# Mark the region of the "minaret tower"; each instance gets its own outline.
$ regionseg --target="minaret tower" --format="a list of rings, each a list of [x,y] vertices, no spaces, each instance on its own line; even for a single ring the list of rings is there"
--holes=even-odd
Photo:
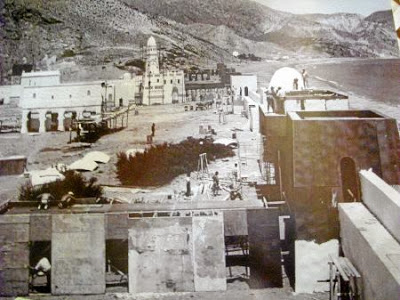
[[[159,65],[158,54],[157,45],[155,40],[153,36],[152,36],[148,39],[147,43],[146,54],[146,73],[149,74],[159,74]]]

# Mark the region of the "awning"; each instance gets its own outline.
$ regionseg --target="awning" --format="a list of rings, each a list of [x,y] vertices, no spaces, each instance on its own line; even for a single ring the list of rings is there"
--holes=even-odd
[[[29,173],[32,186],[36,186],[41,185],[48,183],[54,182],[58,180],[64,180],[65,176],[60,173],[57,169],[53,168],[49,168],[45,170],[41,170],[31,171]]]
[[[98,151],[93,151],[86,154],[83,159],[88,160],[90,160],[99,163],[104,163],[104,164],[109,162],[110,158],[110,156],[102,152]]]
[[[84,158],[79,160],[78,160],[71,164],[68,168],[69,170],[86,171],[93,171],[98,167],[97,163],[92,160],[91,160]]]

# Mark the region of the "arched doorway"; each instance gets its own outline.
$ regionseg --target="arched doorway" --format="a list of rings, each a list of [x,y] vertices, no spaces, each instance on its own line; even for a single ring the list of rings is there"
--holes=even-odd
[[[58,113],[53,113],[55,112],[48,111],[46,114],[45,127],[47,132],[48,131],[57,131],[58,129]]]
[[[174,87],[172,91],[172,103],[179,103],[179,96],[177,87]]]
[[[248,88],[249,87],[245,86],[244,91],[245,96],[248,96]]]
[[[77,115],[76,111],[66,111],[64,114],[64,123],[63,121],[64,129],[65,131],[74,130],[75,128],[74,120],[75,120]]]
[[[27,116],[27,126],[28,132],[39,132],[40,122],[40,117],[38,112],[29,112]]]
[[[353,159],[349,157],[341,158],[340,164],[341,178],[343,197],[343,202],[358,202],[360,201],[359,178],[355,163]]]

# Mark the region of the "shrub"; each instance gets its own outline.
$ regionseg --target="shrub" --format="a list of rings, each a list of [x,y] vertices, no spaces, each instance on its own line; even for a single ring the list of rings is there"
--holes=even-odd
[[[234,152],[230,147],[219,144],[213,144],[213,140],[209,139],[203,140],[190,138],[178,144],[169,144],[165,143],[160,145],[153,146],[142,153],[138,153],[133,156],[127,156],[124,152],[118,153],[118,159],[116,164],[117,168],[117,176],[123,185],[144,186],[158,186],[166,184],[172,181],[177,176],[190,172],[197,171],[198,165],[199,155],[206,152],[208,161],[212,161],[216,159],[233,156]]]
[[[74,57],[76,55],[74,51],[70,49],[66,49],[63,53],[61,57],[63,58]]]
[[[87,180],[79,173],[69,170],[64,173],[65,179],[61,181],[58,181],[46,184],[39,187],[34,187],[29,183],[26,184],[20,187],[19,192],[19,200],[35,200],[40,194],[45,193],[49,193],[55,197],[55,199],[60,199],[62,196],[70,191],[72,191],[77,198],[95,197],[100,197],[102,194],[102,190],[100,185],[96,184],[97,179],[93,177]]]

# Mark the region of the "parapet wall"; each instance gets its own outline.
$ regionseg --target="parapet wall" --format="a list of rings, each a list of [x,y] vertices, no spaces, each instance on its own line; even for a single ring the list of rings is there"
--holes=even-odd
[[[371,171],[362,170],[360,174],[362,197],[363,202],[382,224],[394,237],[400,243],[400,193],[398,192],[379,177]]]
[[[362,203],[339,203],[340,233],[343,251],[346,257],[350,260],[361,275],[362,283],[362,299],[368,300],[385,299],[398,299],[400,292],[400,245],[369,211]]]

